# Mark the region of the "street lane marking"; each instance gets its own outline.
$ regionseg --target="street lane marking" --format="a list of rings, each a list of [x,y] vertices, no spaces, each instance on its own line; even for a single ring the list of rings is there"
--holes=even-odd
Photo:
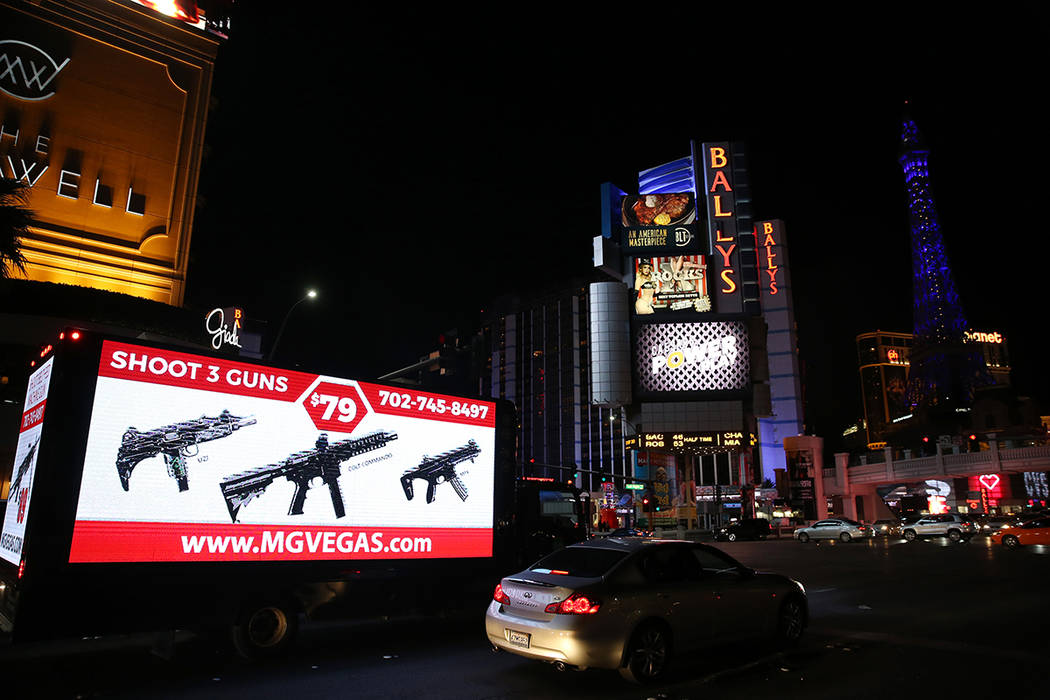
[[[992,656],[1007,659],[1042,663],[1045,659],[1045,654],[1027,652],[996,647],[922,638],[877,632],[869,632],[819,627],[810,627],[811,633],[857,640],[887,643],[902,646],[909,646],[971,654]]]

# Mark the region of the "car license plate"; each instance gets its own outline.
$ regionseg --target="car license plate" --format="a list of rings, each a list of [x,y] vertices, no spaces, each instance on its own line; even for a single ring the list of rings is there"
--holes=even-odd
[[[507,637],[510,644],[524,648],[529,648],[530,642],[530,634],[507,629]]]

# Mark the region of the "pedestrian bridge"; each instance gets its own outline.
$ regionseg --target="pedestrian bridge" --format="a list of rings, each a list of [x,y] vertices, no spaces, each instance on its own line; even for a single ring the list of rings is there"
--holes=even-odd
[[[823,469],[823,491],[825,497],[838,495],[842,497],[846,517],[857,517],[857,500],[875,498],[875,486],[932,479],[948,479],[993,474],[1050,471],[1050,445],[1002,449],[993,441],[989,450],[959,454],[945,453],[939,445],[935,456],[895,460],[891,449],[884,450],[884,461],[849,465],[849,455],[844,453],[836,454],[836,466]],[[882,513],[874,501],[863,506],[867,519],[872,519],[870,513]],[[818,497],[818,509],[825,500]]]

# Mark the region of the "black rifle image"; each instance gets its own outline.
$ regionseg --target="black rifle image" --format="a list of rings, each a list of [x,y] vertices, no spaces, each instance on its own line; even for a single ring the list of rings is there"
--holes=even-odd
[[[116,465],[123,489],[129,491],[129,479],[134,468],[143,460],[162,454],[170,476],[176,479],[180,492],[188,490],[188,477],[185,459],[199,454],[199,444],[226,437],[242,427],[255,424],[256,420],[253,416],[237,417],[224,409],[218,416],[204,416],[151,430],[139,431],[131,427],[124,433],[117,457]]]
[[[424,456],[418,467],[406,471],[401,478],[401,483],[408,500],[412,500],[414,494],[412,480],[418,478],[427,480],[428,484],[426,499],[428,504],[434,501],[437,484],[449,482],[462,501],[466,500],[468,495],[467,488],[460,479],[455,469],[456,465],[469,459],[472,463],[481,451],[474,440],[469,440],[466,445],[441,454],[435,457]]]
[[[340,464],[357,455],[383,448],[389,442],[398,438],[397,433],[376,431],[357,438],[352,438],[329,444],[327,434],[322,432],[317,439],[314,449],[294,453],[280,462],[257,468],[228,477],[220,485],[232,520],[236,523],[239,510],[267,489],[271,483],[280,477],[284,477],[295,484],[295,490],[288,515],[301,515],[311,481],[319,476],[329,489],[336,518],[342,518],[345,514],[345,508],[338,482]]]
[[[23,460],[19,466],[9,489],[9,494],[14,494],[14,498],[16,503],[20,501],[21,495],[19,491],[21,483],[28,470],[39,443],[38,439],[29,449]]]

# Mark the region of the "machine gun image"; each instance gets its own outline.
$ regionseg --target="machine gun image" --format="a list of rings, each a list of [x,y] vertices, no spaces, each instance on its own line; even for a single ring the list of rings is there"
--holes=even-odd
[[[329,445],[327,433],[320,433],[314,449],[295,453],[280,462],[240,473],[227,478],[220,485],[232,520],[236,522],[240,509],[264,492],[273,481],[283,476],[296,485],[288,515],[301,515],[310,483],[315,478],[320,477],[329,489],[336,518],[342,518],[345,514],[345,506],[337,480],[340,472],[340,464],[357,455],[379,449],[398,437],[396,433],[377,431],[358,438],[351,438]]]
[[[14,494],[13,497],[18,503],[21,497],[20,488],[21,483],[27,472],[34,455],[39,444],[38,439],[29,449],[25,457],[18,467],[17,471],[9,489],[9,494]]]
[[[116,466],[123,490],[129,491],[129,479],[134,468],[144,460],[162,454],[170,477],[175,478],[180,492],[188,490],[188,476],[185,459],[199,454],[199,444],[226,437],[242,427],[255,424],[256,420],[253,416],[237,417],[224,409],[218,416],[204,416],[151,430],[139,431],[131,427],[123,434],[122,443],[118,451]]]
[[[481,451],[474,440],[469,440],[467,444],[462,447],[446,452],[435,457],[424,456],[418,467],[406,471],[401,478],[401,483],[408,500],[412,500],[414,494],[412,480],[418,478],[427,480],[428,484],[426,499],[428,504],[434,501],[437,484],[449,482],[462,501],[466,501],[468,494],[467,489],[459,477],[455,469],[456,465],[469,459],[472,463]]]

